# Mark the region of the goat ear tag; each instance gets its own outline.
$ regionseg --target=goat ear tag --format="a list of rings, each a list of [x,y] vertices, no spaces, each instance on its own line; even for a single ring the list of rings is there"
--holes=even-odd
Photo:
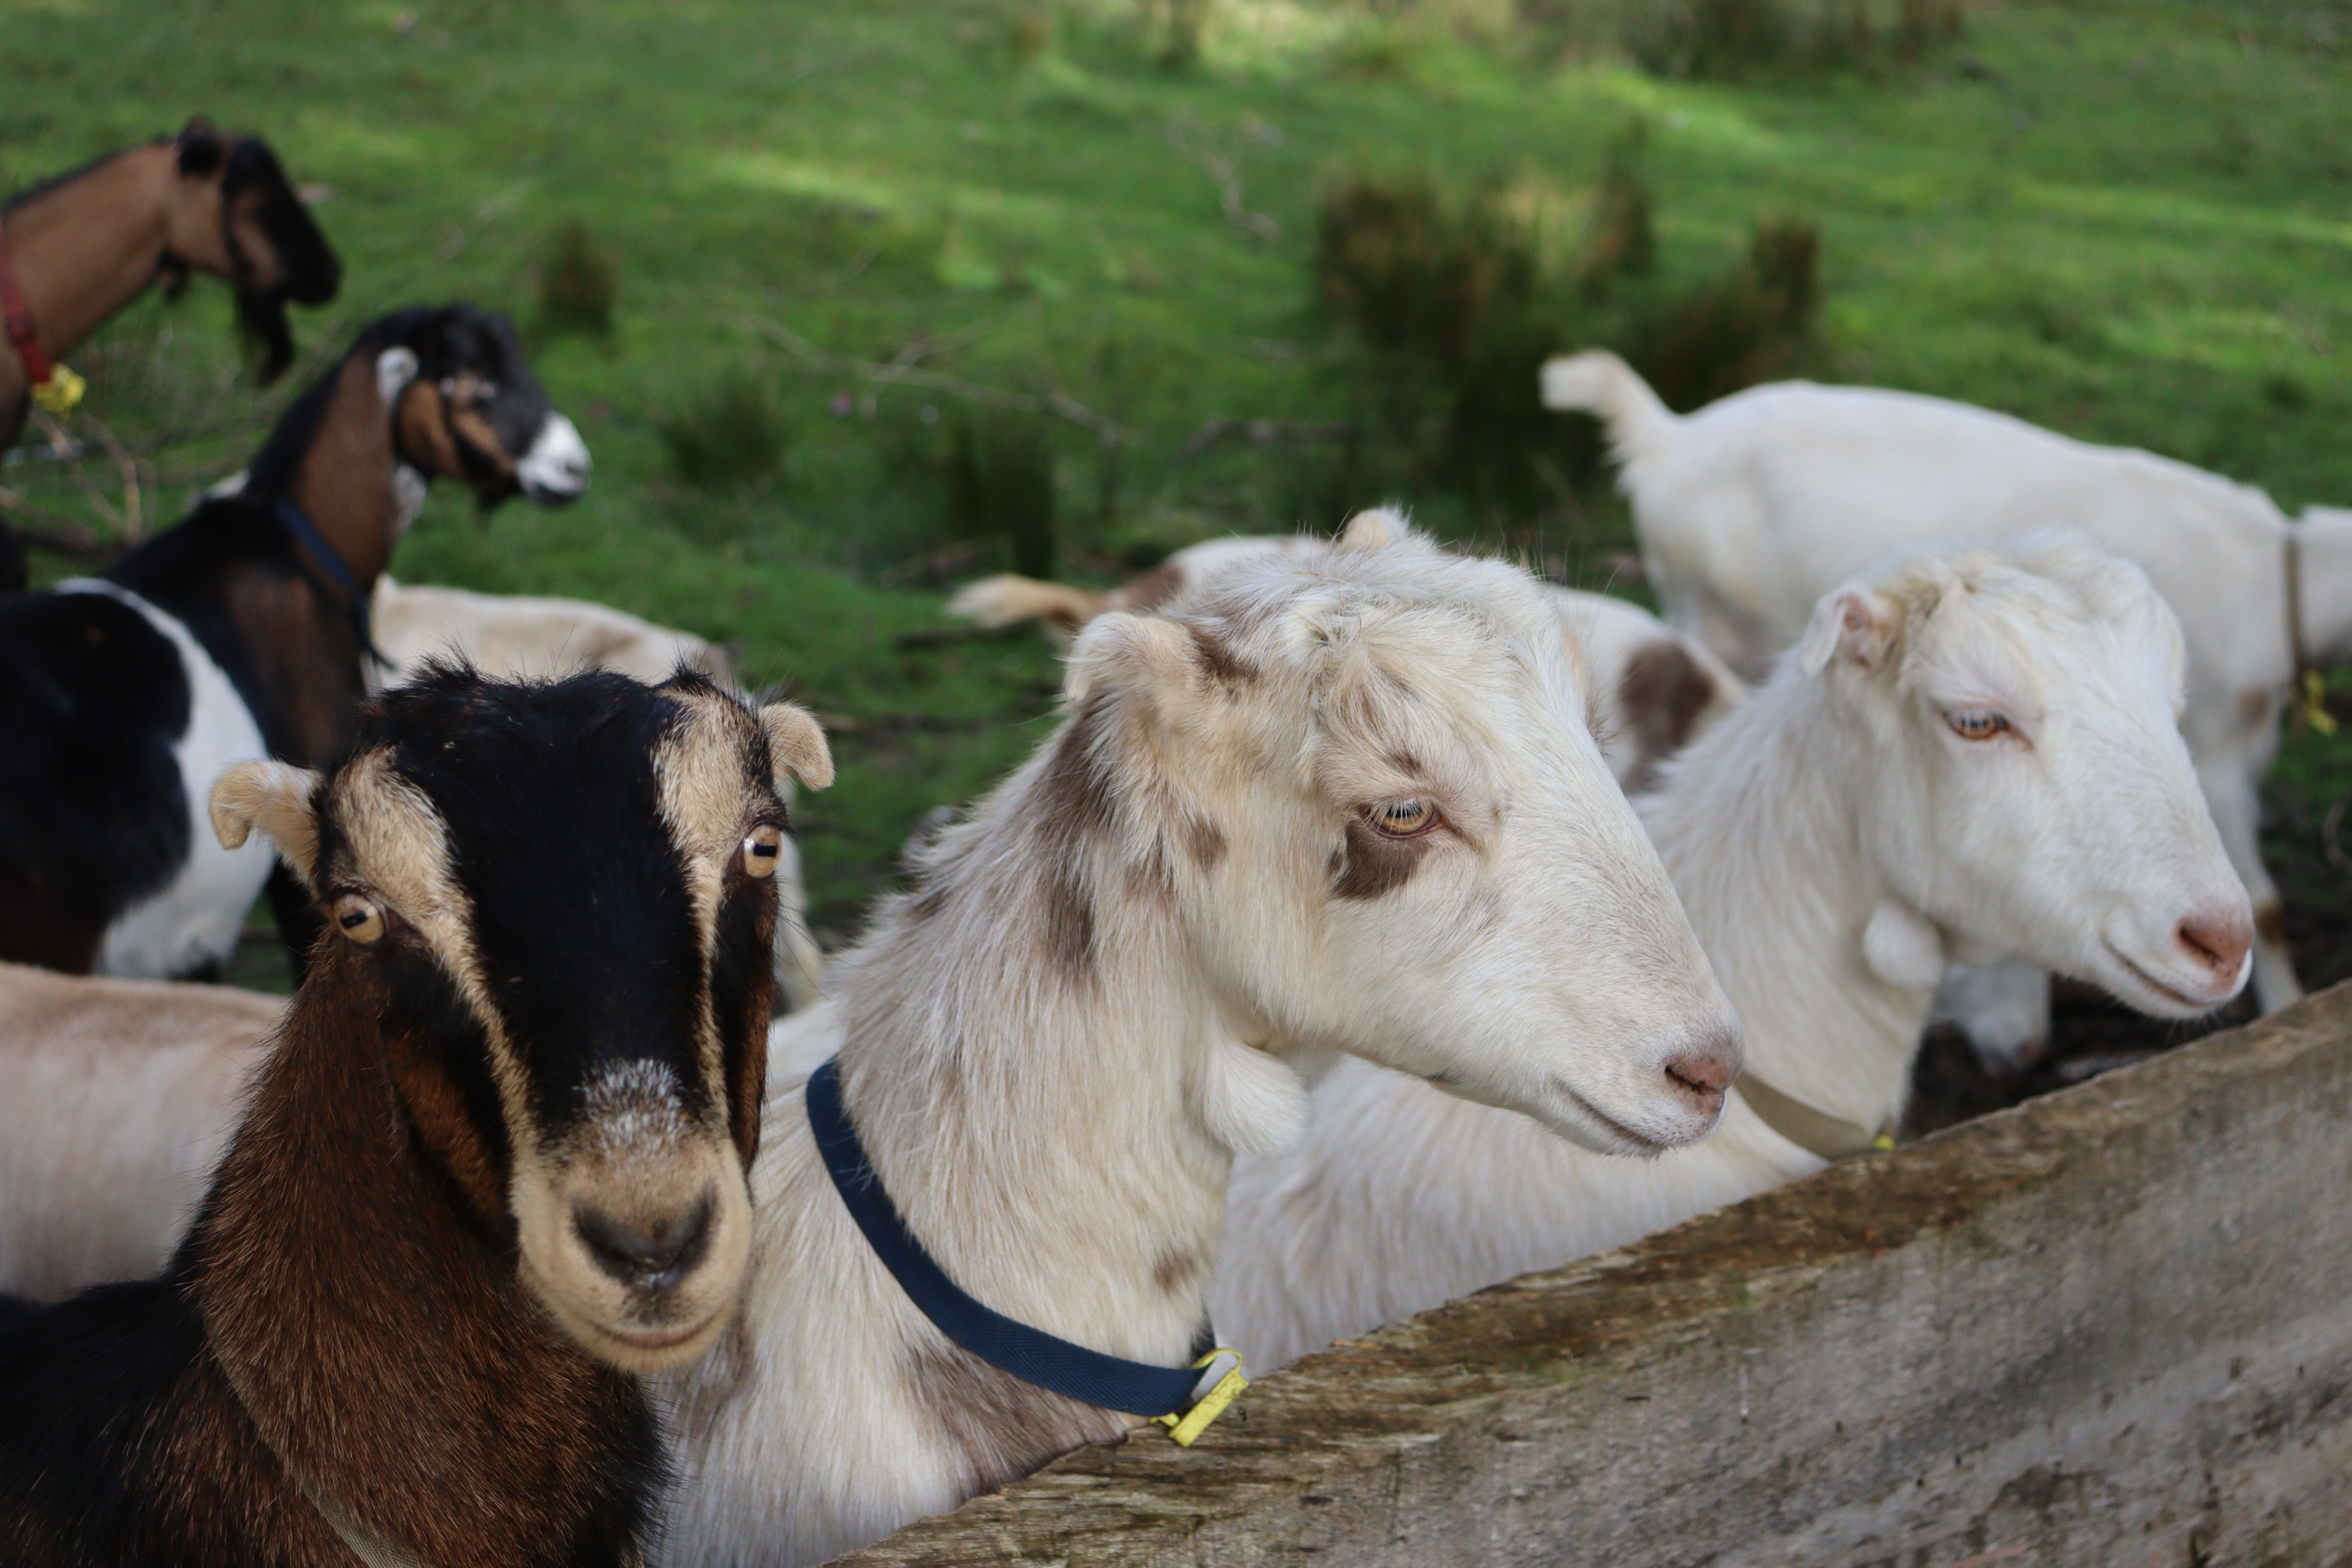
[[[81,402],[87,390],[86,379],[63,363],[52,363],[50,377],[31,389],[32,399],[37,405],[54,417],[64,418],[70,416]]]
[[[1168,1428],[1171,1441],[1188,1448],[1211,1424],[1250,1385],[1239,1352],[1221,1346],[1193,1363],[1194,1369],[1205,1370],[1221,1358],[1231,1356],[1234,1365],[1185,1412],[1151,1417],[1153,1422]]]

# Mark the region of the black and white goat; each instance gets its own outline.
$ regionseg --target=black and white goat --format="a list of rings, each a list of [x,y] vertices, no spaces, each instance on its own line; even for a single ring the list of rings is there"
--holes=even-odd
[[[273,863],[265,847],[222,850],[203,831],[203,798],[212,780],[232,763],[268,756],[314,766],[329,759],[366,686],[368,595],[433,477],[463,479],[488,505],[518,493],[546,505],[574,500],[588,483],[589,456],[572,423],[551,408],[506,319],[463,304],[395,311],[365,328],[344,358],[291,406],[253,462],[240,489],[207,499],[190,517],[121,559],[101,577],[0,601],[0,957],[73,972],[167,978],[204,973],[225,959]],[[280,878],[272,891],[299,954],[317,928],[299,893]]]
[[[458,667],[379,698],[361,715],[352,749],[324,776],[267,762],[240,764],[212,793],[212,817],[226,842],[267,834],[323,898],[339,935],[320,947],[188,1239],[163,1277],[0,1314],[0,1560],[21,1568],[229,1565],[632,1563],[666,1467],[639,1374],[691,1363],[724,1333],[740,1297],[751,1231],[748,1172],[760,1138],[775,850],[787,824],[775,781],[830,774],[823,734],[789,704],[754,710],[691,674],[652,689],[603,671],[538,686],[493,683]]]

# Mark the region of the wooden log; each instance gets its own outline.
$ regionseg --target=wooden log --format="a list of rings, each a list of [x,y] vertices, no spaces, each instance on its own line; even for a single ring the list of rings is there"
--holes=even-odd
[[[2199,1565],[2352,1563],[2352,985],[2257,1024],[1700,1218],[1636,1246],[1490,1289],[1264,1379],[1190,1451],[1150,1433],[1066,1457],[1033,1478],[839,1560],[844,1564],[1218,1565],[1780,1564],[1977,1568],[2012,1564]]]

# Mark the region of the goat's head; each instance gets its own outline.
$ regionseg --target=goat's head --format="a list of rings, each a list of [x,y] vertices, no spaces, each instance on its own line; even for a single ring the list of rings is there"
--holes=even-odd
[[[1932,985],[1945,956],[1973,963],[2011,954],[2102,984],[2145,1013],[2191,1017],[2233,997],[2245,981],[2253,931],[2248,895],[2227,859],[2179,729],[2185,658],[2179,622],[2137,566],[2103,554],[2078,536],[2032,537],[1995,551],[1904,556],[1826,595],[1782,680],[1813,679],[1868,741],[1856,760],[1872,776],[1866,833],[1899,900],[1926,921],[1874,921],[1867,937],[1873,963],[1889,978]]]
[[[655,689],[602,671],[546,684],[494,683],[459,667],[437,667],[364,709],[350,752],[323,776],[273,763],[241,763],[215,786],[211,811],[224,843],[264,832],[318,892],[330,920],[305,986],[358,987],[382,1026],[386,1065],[411,1139],[488,1233],[519,1240],[520,1272],[558,1322],[584,1347],[625,1369],[656,1370],[698,1355],[721,1331],[738,1299],[751,1236],[747,1172],[756,1151],[772,984],[772,878],[786,816],[777,786],[787,774],[820,787],[832,776],[824,736],[803,710],[782,703],[754,712],[698,676],[683,673]]]
[[[518,335],[506,316],[462,303],[402,311],[375,324],[362,338],[379,350],[379,375],[393,404],[396,447],[402,460],[426,476],[457,479],[468,485],[486,507],[520,493],[538,505],[565,505],[583,493],[591,479],[592,458],[574,424],[555,409],[533,374]],[[394,372],[392,362],[404,353],[409,357]]]
[[[1061,772],[1075,853],[1108,857],[1096,879],[1155,871],[1164,879],[1234,1032],[1264,1043],[1349,1052],[1427,1079],[1465,1098],[1528,1113],[1562,1135],[1603,1152],[1647,1152],[1709,1131],[1742,1058],[1738,1025],[1654,850],[1614,782],[1591,733],[1580,654],[1537,582],[1509,564],[1447,555],[1387,513],[1365,513],[1330,547],[1242,559],[1153,616],[1106,615],[1082,630],[1070,656],[1071,726],[1044,766]]]
[[[170,290],[184,289],[191,268],[226,278],[235,287],[239,325],[263,346],[260,380],[273,381],[293,360],[292,334],[284,312],[287,300],[314,306],[332,300],[341,281],[339,259],[268,145],[256,137],[225,137],[201,119],[191,121],[173,141],[177,174],[166,218],[167,237],[163,267]]]

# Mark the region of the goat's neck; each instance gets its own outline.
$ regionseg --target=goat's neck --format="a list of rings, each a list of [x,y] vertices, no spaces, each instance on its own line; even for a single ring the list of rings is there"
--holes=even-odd
[[[1865,959],[1862,938],[1873,917],[1894,895],[1875,862],[1868,830],[1876,773],[1888,761],[1826,712],[1820,683],[1782,678],[1767,685],[1673,764],[1662,791],[1642,803],[1644,821],[1715,971],[1743,1022],[1749,1072],[1820,1110],[1873,1131],[1900,1112],[1907,1092],[1910,1065],[1933,993],[1888,983]]]
[[[658,1466],[656,1439],[639,1386],[564,1340],[522,1282],[499,1234],[460,1205],[451,1179],[428,1164],[391,1082],[378,994],[343,949],[329,946],[317,955],[183,1256],[216,1360],[268,1448],[323,1514],[442,1567],[553,1559],[552,1542],[577,1542],[575,1561],[621,1562]]]
[[[2326,509],[2289,525],[2296,530],[2300,550],[2300,599],[2305,655],[2315,662],[2331,665],[2352,662],[2352,511]]]
[[[106,160],[71,180],[23,202],[0,219],[13,267],[44,352],[53,359],[66,355],[95,328],[154,282],[167,249],[174,151],[163,146],[140,149]],[[12,349],[0,355],[0,384],[19,390],[25,384],[22,362]]]
[[[1186,959],[1169,906],[1096,859],[1090,868],[1048,859],[1051,826],[1018,793],[994,801],[983,833],[1004,836],[950,880],[896,907],[841,973],[845,1100],[882,1183],[912,1229],[961,1287],[993,1309],[1097,1350],[1165,1365],[1178,1364],[1199,1330],[1221,1233],[1232,1151],[1211,1129],[1202,1105],[1223,1053],[1256,1054],[1226,1034]],[[1091,907],[1092,960],[1080,973],[1053,952],[1054,900],[1076,898]]]
[[[350,354],[340,366],[330,399],[287,487],[289,495],[339,553],[359,584],[360,595],[364,599],[385,569],[404,521],[394,479],[397,461],[390,410],[385,405],[373,358],[363,353]]]

